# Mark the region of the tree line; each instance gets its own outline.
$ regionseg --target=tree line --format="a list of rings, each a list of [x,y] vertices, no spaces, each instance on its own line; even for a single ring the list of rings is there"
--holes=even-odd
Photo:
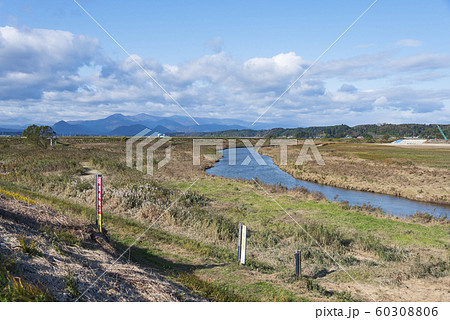
[[[300,139],[320,137],[325,138],[341,138],[350,137],[355,138],[360,136],[366,138],[385,138],[383,139],[410,137],[415,137],[427,139],[443,138],[436,125],[428,124],[378,124],[358,125],[353,127],[343,124],[342,125],[289,128],[276,128],[265,130],[257,130],[247,129],[210,132],[190,133],[184,135],[189,136],[216,137],[264,137],[268,138],[283,137],[291,137]],[[447,136],[450,136],[450,125],[439,125]]]

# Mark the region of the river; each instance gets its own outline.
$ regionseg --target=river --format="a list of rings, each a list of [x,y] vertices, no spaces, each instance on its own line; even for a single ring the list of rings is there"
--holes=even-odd
[[[324,194],[327,199],[333,201],[348,201],[350,205],[358,205],[369,204],[375,207],[380,207],[384,212],[401,217],[414,214],[416,212],[425,212],[437,217],[445,215],[450,218],[450,206],[434,204],[405,199],[398,197],[368,192],[350,190],[327,186],[298,179],[283,171],[279,167],[274,164],[272,158],[258,154],[253,149],[241,148],[227,149],[223,151],[223,157],[212,167],[206,170],[209,175],[213,175],[236,179],[245,179],[250,180],[255,177],[260,181],[273,185],[281,184],[289,189],[302,186],[311,191],[318,191]],[[265,165],[258,164],[252,156],[261,157]],[[230,159],[230,153],[232,158],[235,151],[235,164]]]

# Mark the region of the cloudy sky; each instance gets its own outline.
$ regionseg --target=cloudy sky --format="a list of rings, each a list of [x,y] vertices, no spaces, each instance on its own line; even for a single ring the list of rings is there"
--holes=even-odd
[[[287,127],[337,124],[390,123],[450,123],[450,0],[380,0],[280,99],[263,116],[259,117],[342,33],[358,16],[372,4],[374,0],[272,1],[119,1],[77,0],[91,14],[118,43],[114,42],[73,0],[0,0],[0,126],[9,126],[35,123],[50,124],[62,120],[97,119],[119,112],[129,116],[143,112],[159,116],[186,115],[173,99],[194,117],[230,118],[250,121],[268,122]],[[168,92],[173,100],[154,82],[152,77]],[[130,55],[125,54],[119,43]]]

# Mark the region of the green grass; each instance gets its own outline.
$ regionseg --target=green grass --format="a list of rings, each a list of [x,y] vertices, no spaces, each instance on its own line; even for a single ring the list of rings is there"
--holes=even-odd
[[[39,287],[29,283],[23,279],[16,277],[11,276],[9,273],[0,271],[0,302],[42,302],[53,301],[54,299],[48,290],[44,288]]]
[[[38,302],[53,301],[54,299],[49,290],[41,285],[37,286],[20,277],[13,275],[18,273],[15,260],[11,257],[0,256],[0,302]]]
[[[341,205],[324,201],[320,202],[310,201],[295,201],[284,193],[272,195],[290,212],[303,211],[303,217],[308,219],[307,227],[309,232],[318,232],[315,236],[324,245],[331,245],[352,239],[354,245],[377,254],[382,261],[401,261],[406,253],[390,244],[447,247],[448,227],[436,225],[427,226],[374,217],[354,210],[343,209]],[[278,242],[277,237],[285,235],[292,235],[295,230],[299,239],[308,240],[296,225],[278,221],[284,214],[274,202],[266,197],[250,183],[220,179],[199,180],[192,190],[193,194],[186,199],[188,205],[196,207],[199,202],[201,207],[210,200],[233,204],[234,201],[239,201],[239,206],[230,205],[224,217],[233,223],[244,221],[254,233],[249,239],[249,244],[268,242],[267,247],[272,247]],[[236,259],[234,250],[194,240],[184,236],[172,234],[162,230],[151,228],[136,247],[132,249],[132,256],[160,268],[169,274],[176,271],[198,277],[196,269],[198,263],[191,255],[202,258],[204,262],[234,264]],[[297,299],[285,292],[276,294],[261,285],[244,284],[238,276],[240,269],[219,269],[219,279],[226,279],[229,293],[237,299],[272,301],[273,297],[281,301]],[[105,212],[105,226],[120,250],[132,244],[135,237],[146,229],[146,225],[129,218],[125,218]],[[96,210],[51,196],[39,194],[16,185],[0,182],[1,185],[9,190],[21,193],[33,199],[47,203],[61,211],[79,215],[92,221]],[[210,300],[218,292],[214,283],[205,283],[200,277],[195,288]],[[271,273],[278,268],[266,263],[250,258],[245,269]],[[309,260],[318,263],[330,262],[329,258],[318,251],[309,249]],[[182,249],[185,253],[179,255],[159,249],[160,245],[168,245]],[[166,187],[181,189],[188,187],[187,183],[165,183]],[[210,219],[206,213],[195,216],[201,221]],[[345,293],[340,296],[336,294],[332,299],[347,300]],[[328,230],[334,230],[322,241],[319,236],[327,235]],[[324,291],[313,289],[319,294],[329,297]],[[343,248],[344,252],[350,248],[347,243]],[[231,273],[231,278],[227,278],[227,273]],[[261,240],[252,242],[252,238]],[[274,287],[276,292],[281,287]],[[207,277],[205,273],[202,278]]]
[[[279,288],[265,281],[257,281],[257,282],[246,285],[236,289],[236,293],[245,295],[249,301],[263,301],[286,302],[306,302],[310,300],[298,296],[294,294],[290,291]]]
[[[134,262],[158,268],[161,272],[210,300],[227,301],[302,301],[312,295],[327,300],[347,301],[353,299],[350,294],[325,290],[321,285],[322,279],[303,281],[301,291],[292,285],[292,250],[302,250],[305,263],[313,268],[328,268],[334,263],[301,228],[306,230],[341,264],[353,270],[378,268],[378,264],[371,266],[355,258],[355,250],[370,252],[367,256],[381,263],[389,260],[389,265],[412,263],[410,253],[434,246],[439,254],[449,247],[449,225],[425,224],[375,217],[370,211],[328,202],[300,190],[295,195],[280,188],[267,188],[272,196],[298,221],[302,228],[295,224],[255,183],[211,177],[206,177],[197,182],[140,240],[131,250],[130,258]],[[112,244],[121,253],[149,226],[144,222],[160,215],[192,182],[163,177],[157,181],[125,166],[123,159],[124,145],[100,138],[88,142],[105,142],[105,149],[87,144],[82,153],[74,144],[83,143],[84,139],[74,139],[68,144],[34,156],[30,151],[11,145],[11,153],[0,154],[1,170],[9,173],[1,177],[11,182],[0,180],[0,187],[19,193],[69,215],[75,215],[93,223],[96,213],[94,208],[76,203],[90,203],[90,181],[78,178],[83,170],[80,161],[90,162],[90,167],[101,170],[113,198],[105,201],[107,205],[118,201],[118,207],[107,207],[104,211],[104,223]],[[381,161],[399,161],[405,165],[415,165],[421,161],[429,161],[431,166],[443,164],[430,161],[416,153],[412,163],[404,153],[395,154],[363,146],[337,146],[336,148],[350,148],[349,153],[356,157]],[[236,258],[237,225],[240,221],[248,226],[248,253],[247,266],[237,266]],[[54,247],[62,251],[63,245],[81,245],[70,232],[44,227],[41,231],[52,239]],[[445,264],[431,261],[418,264],[414,271],[416,275],[439,274]]]
[[[69,294],[73,299],[77,299],[81,294],[78,289],[76,283],[76,281],[72,273],[70,272],[69,271],[67,275],[65,278],[65,282],[66,288]]]
[[[171,245],[186,250],[188,256],[205,259],[217,264],[236,265],[236,256],[235,252],[225,248],[201,242],[185,237],[168,233],[162,230],[152,228],[142,237],[140,242],[133,247],[131,255],[139,262],[143,261],[159,268],[170,275],[174,272],[189,274],[199,266],[190,262],[186,258],[162,251],[156,247],[160,244]],[[108,231],[113,243],[119,251],[123,250],[133,243],[135,238],[146,229],[146,225],[135,220],[114,215],[105,214],[105,227]],[[93,209],[76,204],[69,201],[23,189],[16,185],[9,183],[5,184],[0,181],[0,185],[25,195],[30,198],[47,204],[63,212],[77,215],[87,219],[91,219]],[[268,264],[248,257],[246,266],[239,268],[235,267],[234,272],[240,273],[244,270],[253,270],[265,273],[270,273],[274,271],[274,267]],[[247,294],[241,297],[246,301],[263,300],[267,298],[254,293],[249,298],[250,290]],[[222,291],[216,289],[223,286],[212,285],[205,294],[210,298]],[[229,285],[233,287],[233,291],[246,292],[245,285],[232,281]],[[283,294],[278,298],[282,300],[289,296],[288,291],[283,289]],[[198,282],[197,286],[204,286],[199,292],[206,291],[204,282]]]
[[[49,226],[44,226],[40,228],[40,231],[50,237],[52,241],[57,242],[62,242],[68,245],[75,246],[82,246],[82,242],[78,240],[76,236],[67,231],[62,230],[58,230]]]
[[[225,284],[213,283],[201,279],[197,276],[192,274],[184,273],[180,273],[176,279],[180,282],[186,287],[206,298],[209,300],[219,302],[242,302],[251,301],[245,297],[235,293]]]
[[[296,201],[284,194],[274,196],[284,209],[291,213],[302,211],[302,217],[312,223],[316,222],[337,229],[353,238],[356,234],[375,236],[381,238],[384,243],[399,246],[431,246],[439,248],[449,248],[449,243],[450,225],[424,225],[406,221],[381,218],[352,209],[345,209],[338,203],[332,203],[328,201]],[[232,204],[237,202],[246,208],[252,208],[239,215],[239,220],[257,228],[264,225],[264,221],[274,221],[278,218],[286,215],[272,199],[266,197],[263,191],[259,191],[247,182],[215,178],[198,181],[192,189],[220,202]],[[180,188],[188,187],[188,183],[184,183],[170,184]],[[230,219],[236,218],[233,214],[237,211],[231,211]]]
[[[34,240],[26,238],[22,236],[22,237],[19,238],[19,245],[23,253],[24,253],[31,257],[39,256],[41,254],[40,253],[36,247],[37,247],[37,242]]]

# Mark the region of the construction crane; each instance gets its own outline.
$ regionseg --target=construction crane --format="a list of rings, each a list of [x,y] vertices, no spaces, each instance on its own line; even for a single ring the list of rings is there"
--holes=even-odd
[[[441,129],[439,125],[437,125],[437,127],[444,138],[445,141],[449,141],[448,140],[442,129]]]

